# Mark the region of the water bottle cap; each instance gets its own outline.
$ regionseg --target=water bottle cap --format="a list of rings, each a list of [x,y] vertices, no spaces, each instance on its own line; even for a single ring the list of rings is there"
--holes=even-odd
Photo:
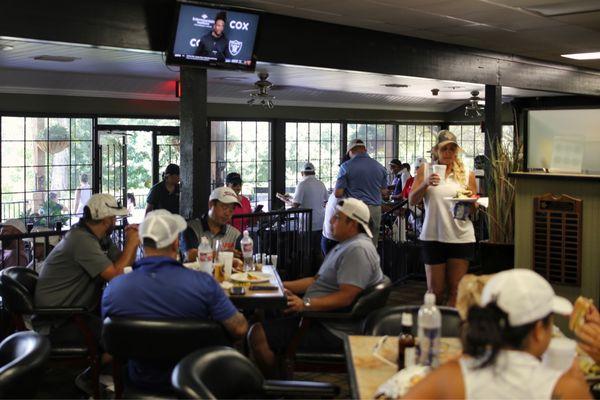
[[[208,244],[209,242],[208,243],[208,238],[204,236],[202,236],[201,239],[201,244]]]
[[[243,236],[246,237],[250,236],[249,235],[249,234],[248,230],[244,230],[243,232]]]
[[[405,326],[412,326],[413,324],[413,317],[411,313],[402,313],[401,322],[402,325]]]
[[[436,297],[434,293],[426,293],[424,297],[424,303],[427,305],[435,305],[436,299]]]

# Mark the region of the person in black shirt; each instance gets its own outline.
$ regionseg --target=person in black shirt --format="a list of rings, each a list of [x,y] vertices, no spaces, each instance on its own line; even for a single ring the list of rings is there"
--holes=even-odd
[[[212,31],[201,38],[196,54],[196,55],[214,58],[223,63],[227,57],[228,41],[224,33],[226,21],[226,12],[219,12],[215,18]]]
[[[179,198],[180,190],[179,186],[180,178],[180,169],[178,165],[174,164],[169,164],[163,174],[163,180],[151,188],[147,198],[147,202],[146,213],[158,209],[165,209],[174,214],[179,214]]]

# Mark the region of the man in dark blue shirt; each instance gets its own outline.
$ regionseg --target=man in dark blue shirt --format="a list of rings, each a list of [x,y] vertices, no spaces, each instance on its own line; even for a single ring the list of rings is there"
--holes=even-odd
[[[228,44],[229,42],[226,37],[224,32],[226,21],[226,12],[219,12],[215,18],[212,30],[201,38],[196,54],[202,56],[213,58],[220,62],[224,62],[227,57]]]
[[[175,214],[179,214],[179,206],[180,190],[179,186],[180,178],[180,169],[178,165],[174,164],[169,164],[166,168],[163,174],[163,180],[152,187],[147,198],[146,214],[153,210],[161,209],[165,209]]]
[[[102,318],[109,316],[132,317],[152,319],[178,318],[183,319],[211,319],[221,322],[234,339],[244,338],[248,327],[246,319],[238,312],[214,278],[206,273],[188,269],[176,260],[179,249],[179,234],[188,226],[181,216],[172,214],[165,210],[156,210],[148,214],[140,226],[140,236],[143,240],[145,257],[134,264],[132,272],[114,279],[105,289],[102,300]],[[174,365],[156,365],[129,360],[129,377],[134,384],[142,388],[152,390],[164,390],[170,388],[170,375]]]

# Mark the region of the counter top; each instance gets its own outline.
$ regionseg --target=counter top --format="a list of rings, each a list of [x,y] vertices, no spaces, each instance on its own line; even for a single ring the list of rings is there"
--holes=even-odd
[[[596,182],[600,182],[600,175],[588,175],[584,174],[564,173],[555,173],[533,172],[514,172],[509,174],[509,177],[520,179],[534,179],[557,180],[569,180],[571,181],[576,180]]]

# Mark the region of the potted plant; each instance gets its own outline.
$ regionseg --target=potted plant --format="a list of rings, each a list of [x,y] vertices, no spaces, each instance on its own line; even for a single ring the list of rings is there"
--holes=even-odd
[[[481,266],[484,273],[493,273],[514,267],[514,238],[515,212],[514,207],[516,191],[515,186],[515,179],[510,177],[510,173],[521,170],[522,161],[522,148],[515,143],[515,149],[510,149],[499,141],[492,142],[491,154],[488,158],[486,171],[487,177],[487,195],[489,199],[489,206],[483,211],[487,218],[488,240],[480,241]]]

